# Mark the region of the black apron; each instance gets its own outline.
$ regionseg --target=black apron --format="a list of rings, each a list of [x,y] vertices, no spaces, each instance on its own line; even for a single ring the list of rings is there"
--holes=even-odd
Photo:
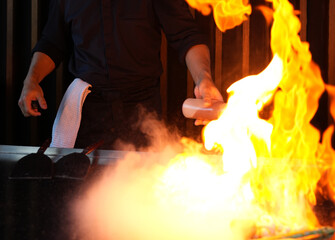
[[[109,90],[99,90],[92,88],[92,92],[87,96],[82,108],[82,118],[75,145],[75,148],[83,148],[97,141],[104,140],[104,144],[99,148],[104,149],[117,149],[119,148],[116,143],[121,141],[128,144],[132,144],[136,149],[145,147],[150,145],[150,140],[147,135],[141,132],[140,126],[147,113],[156,114],[160,119],[161,111],[160,85],[158,84],[150,88],[140,90],[136,93],[132,92],[123,93]]]

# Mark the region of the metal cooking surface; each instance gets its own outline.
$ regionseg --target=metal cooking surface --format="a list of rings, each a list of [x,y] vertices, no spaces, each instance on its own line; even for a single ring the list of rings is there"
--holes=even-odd
[[[63,239],[71,239],[71,229],[69,229],[69,205],[78,192],[85,188],[90,179],[83,181],[68,179],[60,179],[16,180],[11,180],[8,178],[17,162],[22,158],[32,153],[36,153],[39,147],[6,145],[0,145],[0,238],[14,240],[29,239],[45,239],[54,240]],[[96,160],[98,165],[94,172],[99,173],[100,169],[104,169],[104,166],[112,164],[123,157],[130,152],[122,151],[96,150],[87,155],[91,161]],[[76,152],[80,153],[84,150],[82,149],[48,148],[45,152],[55,163],[64,156]],[[146,153],[135,152],[138,154],[144,154]]]
[[[39,147],[26,146],[6,145],[0,145],[0,160],[5,161],[11,161],[16,162],[21,158],[31,153],[36,153]],[[106,150],[96,150],[91,153],[87,155],[91,160],[94,158],[98,158],[98,164],[103,165],[109,164],[114,162],[118,159],[120,159],[128,153],[131,153],[126,151]],[[62,157],[71,153],[77,152],[79,153],[83,151],[83,149],[56,148],[49,147],[44,153],[49,156],[55,162]],[[138,154],[145,154],[147,153],[141,152],[135,152]]]
[[[20,158],[32,153],[36,153],[39,147],[25,146],[0,145],[0,233],[1,239],[70,239],[71,229],[67,229],[69,213],[68,205],[72,200],[76,193],[85,187],[85,181],[73,181],[70,179],[59,179],[28,181],[12,181],[7,179],[13,167]],[[132,152],[108,150],[96,150],[87,155],[91,161],[97,160],[99,166],[103,169],[105,165],[113,164],[119,159]],[[81,153],[83,149],[49,148],[44,152],[48,156],[55,162],[64,156],[76,152]],[[149,155],[152,157],[155,153],[136,152],[136,154]],[[310,239],[328,239],[328,236],[321,236],[321,238],[307,238]],[[322,211],[327,213],[331,210],[329,206]],[[269,239],[282,239],[274,237]],[[297,237],[301,240],[306,238]]]

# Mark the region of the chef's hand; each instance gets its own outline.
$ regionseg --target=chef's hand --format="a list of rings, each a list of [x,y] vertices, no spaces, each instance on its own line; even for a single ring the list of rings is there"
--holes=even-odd
[[[204,100],[204,105],[207,107],[211,106],[214,102],[221,101],[223,101],[223,98],[221,94],[213,82],[212,79],[207,78],[203,78],[195,87],[194,92],[196,98],[200,98]],[[210,121],[206,120],[201,120],[197,119],[195,122],[195,125],[205,125]]]
[[[211,77],[210,64],[210,53],[207,45],[200,44],[194,46],[190,48],[186,54],[185,60],[188,68],[191,74],[196,85],[194,91],[196,98],[200,98],[204,99],[205,105],[209,106],[216,101],[222,101],[223,99],[219,91],[215,86],[213,82]],[[194,125],[199,125],[208,123],[208,121],[196,120]]]
[[[27,76],[26,76],[20,98],[19,99],[18,104],[22,112],[25,117],[32,116],[40,116],[41,114],[38,109],[38,106],[33,107],[32,104],[41,106],[39,107],[44,110],[47,109],[47,104],[44,98],[44,94],[42,89],[39,84],[49,73],[55,69],[55,64],[53,60],[49,56],[44,53],[40,52],[35,52],[33,55]]]
[[[19,99],[18,104],[22,112],[25,117],[34,116],[40,116],[41,114],[38,109],[38,108],[33,106],[34,101],[37,101],[40,108],[44,110],[47,109],[47,104],[45,100],[43,91],[38,82],[33,79],[26,78],[24,82],[23,88]]]

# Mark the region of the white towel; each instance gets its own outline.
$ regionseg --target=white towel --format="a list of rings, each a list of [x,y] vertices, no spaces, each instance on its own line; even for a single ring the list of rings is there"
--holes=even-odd
[[[63,98],[58,110],[56,117],[54,121],[52,132],[52,141],[50,145],[52,147],[73,148],[76,140],[81,120],[82,108],[84,102],[87,95],[91,92],[88,88],[92,86],[84,81],[78,78],[76,78],[69,86]]]

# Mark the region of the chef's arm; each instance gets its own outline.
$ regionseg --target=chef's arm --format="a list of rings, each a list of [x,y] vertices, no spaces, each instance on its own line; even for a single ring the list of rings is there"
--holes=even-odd
[[[39,106],[43,109],[47,109],[47,104],[45,100],[43,91],[39,84],[47,75],[55,69],[55,64],[53,60],[47,55],[41,52],[34,52],[29,69],[26,78],[25,78],[20,98],[19,99],[18,104],[22,112],[25,117],[32,116],[40,116],[41,114],[37,109],[32,107],[32,101],[38,101]]]
[[[223,97],[219,91],[216,87],[213,81],[211,76],[210,65],[210,55],[208,47],[202,44],[200,45],[196,45],[189,49],[186,55],[186,63],[189,70],[194,80],[195,84],[194,95],[195,93],[196,98],[203,98],[205,105],[210,106],[213,102],[218,101],[223,101]],[[201,124],[199,120],[195,122],[196,125]]]
[[[194,80],[195,84],[194,94],[198,98],[202,98],[207,105],[211,105],[212,102],[220,100],[221,101],[223,100],[222,96],[212,80],[210,68],[210,55],[209,50],[207,46],[202,44],[200,45],[196,45],[189,49],[186,55],[186,63],[189,70]]]

